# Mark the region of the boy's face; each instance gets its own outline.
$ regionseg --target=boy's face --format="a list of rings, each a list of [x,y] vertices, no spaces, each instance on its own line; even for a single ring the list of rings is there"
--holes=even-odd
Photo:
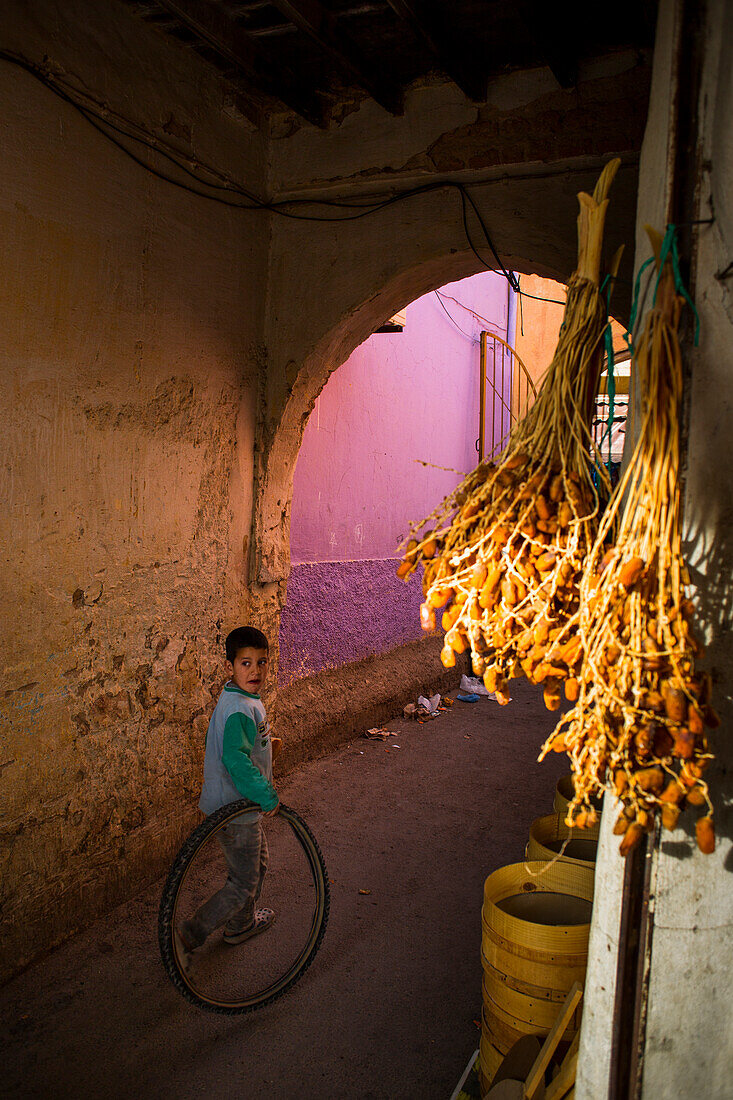
[[[251,694],[259,694],[267,676],[269,661],[268,651],[264,649],[246,647],[239,650],[233,662],[226,661],[227,669],[234,684],[239,688]]]

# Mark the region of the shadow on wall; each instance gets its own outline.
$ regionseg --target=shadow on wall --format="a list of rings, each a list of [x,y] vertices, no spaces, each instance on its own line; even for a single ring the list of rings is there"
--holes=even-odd
[[[729,733],[733,719],[733,708],[725,687],[733,661],[733,587],[730,568],[731,554],[729,516],[724,513],[728,506],[729,489],[724,479],[711,478],[705,490],[705,499],[690,507],[683,551],[689,565],[691,583],[695,586],[698,629],[709,647],[699,666],[711,672],[713,684],[712,702],[721,719],[720,728],[708,731],[711,749],[716,757],[706,775],[715,812],[715,830],[719,840],[724,837],[733,840],[733,799],[731,795],[730,776],[733,769],[733,753]],[[667,854],[683,859],[691,857],[695,850],[695,819],[700,814],[686,811],[678,824],[688,836],[685,842],[662,841],[662,850]],[[726,870],[733,873],[733,848],[730,848],[724,863]]]
[[[327,669],[334,669],[423,637],[418,618],[422,592],[420,577],[416,573],[407,584],[396,576],[396,559],[341,562],[323,562],[293,566],[288,583],[287,603],[282,612],[280,627],[280,657],[278,685],[284,687],[296,680]]]

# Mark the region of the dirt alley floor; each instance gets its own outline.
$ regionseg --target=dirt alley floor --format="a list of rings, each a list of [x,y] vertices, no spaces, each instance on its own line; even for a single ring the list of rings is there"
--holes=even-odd
[[[156,925],[160,885],[151,888],[63,946],[0,991],[0,1045],[4,1098],[127,1098],[249,1100],[447,1100],[477,1042],[481,994],[480,919],[483,880],[494,868],[522,859],[532,818],[551,811],[556,778],[567,768],[564,755],[536,764],[537,751],[555,719],[545,711],[540,691],[519,680],[513,684],[513,703],[504,709],[483,697],[477,704],[460,703],[427,725],[395,720],[388,727],[400,733],[386,744],[359,738],[325,758],[302,765],[280,782],[281,797],[308,821],[324,852],[332,885],[330,922],[319,955],[290,993],[270,1007],[250,1016],[226,1017],[201,1012],[181,999],[167,979],[157,953]]]

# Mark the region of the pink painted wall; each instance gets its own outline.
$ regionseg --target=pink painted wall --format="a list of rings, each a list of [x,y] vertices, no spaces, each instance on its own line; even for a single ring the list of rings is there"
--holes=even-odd
[[[409,304],[403,333],[374,334],[328,379],[307,424],[295,474],[291,521],[291,559],[293,564],[281,626],[281,678],[285,680],[353,661],[420,636],[419,619],[420,586],[417,577],[407,587],[394,576],[397,544],[408,531],[409,521],[422,519],[454,488],[464,473],[476,466],[479,407],[479,333],[488,328],[506,338],[509,307],[508,285],[503,277],[487,272],[446,286]],[[511,401],[511,379],[507,373],[503,395],[508,406]]]
[[[391,558],[409,520],[422,518],[457,484],[458,475],[420,465],[422,461],[467,472],[477,463],[479,368],[479,332],[487,326],[447,297],[454,297],[492,322],[494,329],[506,338],[508,296],[506,279],[488,272],[440,288],[444,307],[434,293],[429,294],[408,305],[406,327],[401,334],[374,334],[330,377],[307,424],[295,474],[291,522],[291,559],[293,563]]]

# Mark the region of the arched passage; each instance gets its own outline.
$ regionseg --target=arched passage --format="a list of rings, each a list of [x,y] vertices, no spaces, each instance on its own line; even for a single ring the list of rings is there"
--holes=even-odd
[[[255,514],[256,580],[262,585],[285,578],[289,570],[289,522],[294,470],[306,422],[317,398],[330,376],[349,356],[387,318],[416,298],[447,283],[473,274],[480,269],[479,260],[470,252],[452,254],[430,261],[418,269],[402,272],[388,285],[365,301],[352,313],[342,318],[304,361],[298,373],[266,457],[266,462],[256,497]]]
[[[441,192],[423,197],[412,207],[393,206],[377,218],[372,230],[355,236],[351,226],[335,226],[319,249],[298,223],[275,227],[270,294],[271,318],[267,343],[267,370],[259,418],[250,571],[252,608],[274,633],[289,571],[289,528],[294,470],[305,424],[328,377],[386,318],[425,293],[486,268],[469,246],[460,218],[448,215]],[[593,189],[597,165],[579,170],[477,186],[473,192],[484,209],[491,208],[490,222],[494,243],[507,268],[566,281],[576,262],[577,191]],[[609,252],[630,233],[635,207],[636,168],[628,163],[619,171],[607,241]],[[297,330],[285,328],[282,321],[292,301],[302,301],[303,286],[319,288],[305,322]],[[624,292],[615,299],[623,309]]]
[[[281,686],[327,669],[334,669],[423,640],[419,617],[421,590],[418,575],[405,584],[396,574],[396,549],[411,523],[429,514],[478,459],[480,366],[483,357],[486,376],[499,387],[484,393],[484,444],[491,448],[509,426],[511,404],[511,355],[502,355],[501,344],[481,339],[481,331],[495,332],[500,340],[514,324],[517,298],[503,275],[484,271],[418,297],[406,307],[401,333],[376,330],[329,377],[306,424],[296,462],[290,518],[290,564],[286,603],[281,616],[278,682]]]

